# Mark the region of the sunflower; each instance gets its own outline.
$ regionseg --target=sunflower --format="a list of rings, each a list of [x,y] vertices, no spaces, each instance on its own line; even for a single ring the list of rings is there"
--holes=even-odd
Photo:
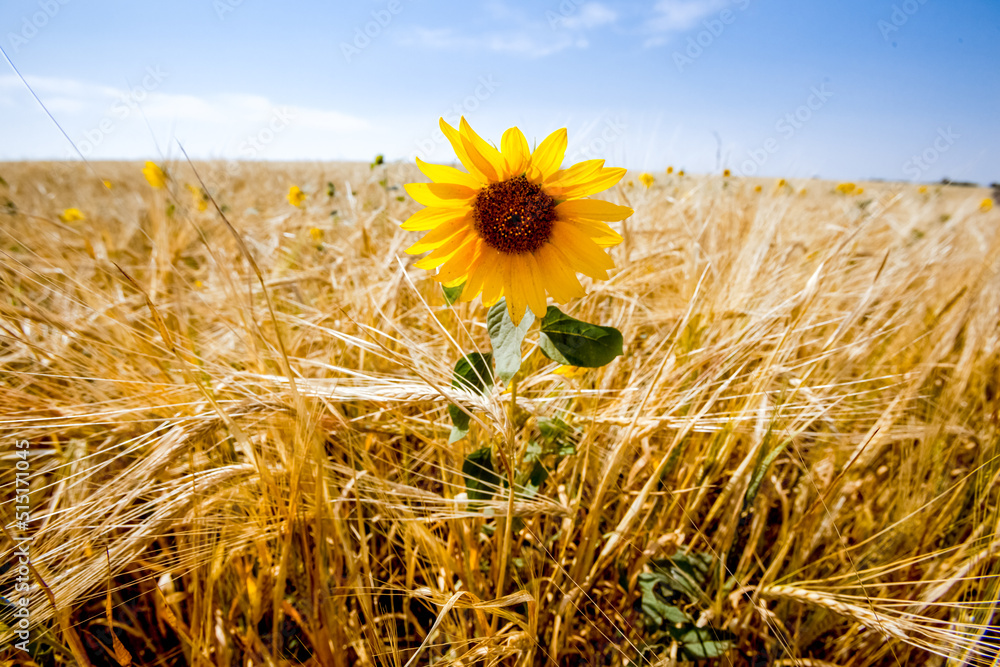
[[[85,217],[81,211],[77,208],[67,208],[58,216],[61,221],[65,223],[71,223],[81,221],[85,219]]]
[[[162,189],[166,187],[168,177],[164,171],[158,165],[151,161],[147,161],[142,172],[149,184],[156,189]]]
[[[296,207],[301,208],[307,196],[297,185],[291,185],[287,197],[290,204]]]
[[[418,168],[433,182],[406,184],[406,190],[417,202],[427,206],[402,223],[403,230],[429,232],[406,251],[411,254],[431,253],[414,263],[419,269],[440,269],[434,278],[448,288],[465,283],[460,300],[469,302],[481,294],[484,306],[491,306],[504,296],[511,320],[517,325],[529,307],[536,316],[543,317],[546,311],[546,292],[561,304],[586,294],[576,275],[577,271],[596,280],[606,280],[614,262],[603,249],[618,244],[623,239],[605,223],[623,220],[633,213],[631,208],[587,197],[613,186],[624,176],[626,169],[604,167],[604,160],[588,160],[560,170],[567,146],[566,128],[553,132],[531,152],[522,131],[513,126],[502,135],[500,151],[481,138],[462,117],[458,130],[441,119],[440,126],[466,171],[417,159]]]

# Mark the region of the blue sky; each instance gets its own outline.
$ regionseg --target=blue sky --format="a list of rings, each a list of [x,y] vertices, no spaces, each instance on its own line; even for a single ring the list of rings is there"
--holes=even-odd
[[[653,0],[634,2],[500,0],[482,3],[381,0],[346,3],[246,0],[5,0],[0,7],[0,44],[78,148],[90,159],[178,157],[177,140],[196,158],[367,160],[380,151],[389,159],[453,159],[436,128],[439,116],[456,121],[461,112],[483,136],[497,143],[503,130],[517,124],[533,142],[560,127],[569,127],[569,160],[596,157],[635,169],[658,170],[670,165],[701,173],[727,167],[746,175],[933,181],[945,177],[983,182],[1000,181],[1000,3],[995,0],[845,0],[819,3],[784,0]],[[70,158],[76,153],[6,63],[0,61],[0,159]]]

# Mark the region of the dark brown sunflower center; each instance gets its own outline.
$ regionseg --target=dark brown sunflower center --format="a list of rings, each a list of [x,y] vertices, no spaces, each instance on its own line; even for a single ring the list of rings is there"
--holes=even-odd
[[[510,254],[531,253],[549,240],[555,216],[555,201],[538,186],[530,182],[523,175],[490,185],[479,192],[473,207],[476,231],[486,244],[499,251]]]

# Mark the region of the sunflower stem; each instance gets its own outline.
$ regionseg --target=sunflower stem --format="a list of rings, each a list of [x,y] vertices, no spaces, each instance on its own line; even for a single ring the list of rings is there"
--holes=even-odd
[[[516,428],[514,419],[516,412],[517,384],[516,378],[511,378],[511,397],[509,407],[509,420],[507,441],[511,455],[509,459],[507,453],[503,451],[503,446],[499,447],[499,458],[507,473],[508,481],[508,504],[504,529],[504,536],[500,556],[500,562],[497,580],[497,588],[496,595],[499,599],[504,593],[507,560],[511,547],[513,514],[514,508],[514,471],[512,461],[515,445]],[[499,617],[494,617],[495,624]]]

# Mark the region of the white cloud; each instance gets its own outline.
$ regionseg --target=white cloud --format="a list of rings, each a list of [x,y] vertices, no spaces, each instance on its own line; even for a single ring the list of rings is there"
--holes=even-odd
[[[295,125],[307,128],[337,132],[344,132],[371,128],[370,123],[364,119],[335,111],[324,110],[291,106],[289,110]]]
[[[616,22],[618,17],[617,13],[602,3],[596,2],[589,2],[579,7],[577,11],[561,18],[561,24],[564,28],[572,30],[588,30]]]
[[[275,144],[268,151],[283,149],[282,143],[298,133],[295,143],[309,142],[308,134],[333,143],[351,138],[360,131],[375,131],[368,119],[335,110],[285,104],[254,94],[214,93],[206,96],[158,90],[164,79],[145,78],[146,86],[138,85],[131,89],[53,77],[27,77],[28,83],[79,149],[88,157],[108,158],[155,154],[157,146],[154,138],[167,143],[176,136],[195,154],[210,154],[238,157],[240,146],[250,138],[271,133]],[[26,136],[5,144],[0,151],[7,158],[30,156],[42,151],[73,157],[75,152],[37,105],[18,77],[0,75],[0,103],[14,126],[33,129],[21,134],[33,134],[38,143],[34,144]],[[262,150],[259,157],[268,157]]]
[[[135,86],[132,90],[54,77],[29,76],[25,79],[51,112],[98,117],[103,114],[110,117],[126,115],[123,110],[140,111],[149,119],[168,121],[192,120],[206,123],[227,124],[265,120],[278,107],[289,110],[304,126],[335,131],[349,131],[370,127],[365,119],[336,111],[280,104],[258,95],[221,93],[203,97],[189,94],[164,92],[152,87]],[[0,91],[28,93],[20,79],[12,75],[0,76]]]
[[[464,32],[451,28],[430,28],[414,26],[400,40],[400,44],[438,50],[473,51],[488,51],[515,55],[527,58],[542,58],[571,48],[586,49],[591,44],[584,33],[615,23],[618,19],[618,13],[600,2],[589,2],[579,5],[565,3],[555,10],[535,11],[528,14],[499,0],[495,0],[483,5],[491,23],[503,27],[485,32]]]
[[[402,39],[400,43],[409,46],[413,45],[435,50],[472,51],[485,50],[516,55],[529,58],[540,58],[564,50],[574,45],[574,41],[570,36],[563,34],[536,34],[540,31],[518,31],[496,32],[474,36],[459,33],[452,29],[432,29],[415,27],[409,36]]]
[[[698,25],[701,20],[722,9],[730,3],[725,0],[658,0],[653,9],[654,15],[647,19],[643,27],[643,31],[651,36],[644,41],[644,46],[658,46],[664,44],[672,34],[689,30]]]

